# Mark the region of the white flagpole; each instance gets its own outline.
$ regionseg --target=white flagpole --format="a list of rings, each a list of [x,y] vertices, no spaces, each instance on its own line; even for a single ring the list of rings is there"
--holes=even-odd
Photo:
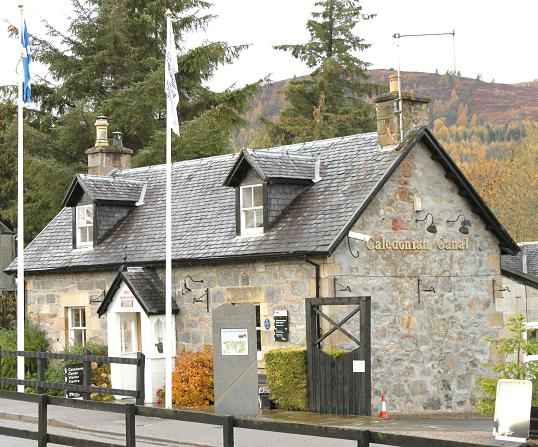
[[[173,339],[174,335],[172,329],[172,168],[171,145],[171,128],[169,122],[170,114],[178,112],[170,110],[169,101],[167,101],[166,136],[166,206],[165,216],[166,224],[165,237],[166,241],[165,258],[165,322],[166,344],[165,373],[165,408],[172,409],[172,368],[173,348],[175,344]],[[172,24],[169,11],[166,12],[167,33]]]
[[[17,167],[17,275],[17,351],[24,351],[25,300],[24,293],[25,289],[24,270],[24,192],[23,188],[24,184],[23,177],[24,166],[23,135],[23,84],[24,70],[20,70],[18,93],[18,144]],[[20,355],[17,359],[17,379],[21,380],[25,379],[25,358]],[[22,0],[18,4],[20,11],[20,17],[19,40],[21,39],[24,28],[24,14]],[[25,389],[24,385],[17,385],[17,391],[23,393]],[[22,56],[22,44],[20,42]],[[22,61],[20,66],[22,69]]]

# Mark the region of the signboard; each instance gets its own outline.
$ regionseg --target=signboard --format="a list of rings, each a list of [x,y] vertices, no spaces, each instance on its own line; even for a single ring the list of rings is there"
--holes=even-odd
[[[223,356],[248,356],[248,329],[221,329],[221,352]]]
[[[422,240],[401,240],[371,239],[367,241],[366,246],[368,250],[383,251],[387,250],[390,251],[398,250],[405,251],[424,251],[436,249],[443,250],[450,250],[461,251],[469,249],[469,238],[465,238],[461,240],[452,240],[440,239],[436,241]]]
[[[84,368],[82,364],[77,364],[75,365],[71,365],[64,367],[64,383],[72,385],[83,385],[84,372]],[[66,390],[65,395],[66,398],[77,399],[82,399],[81,393]]]
[[[366,372],[365,360],[353,360],[352,366],[353,368],[353,373],[362,373]]]
[[[519,442],[526,442],[529,436],[532,393],[532,382],[527,380],[518,380],[500,379],[497,384],[493,434],[497,440]]]
[[[287,310],[278,310],[273,313],[274,325],[274,340],[277,342],[289,342],[289,321],[288,314]]]

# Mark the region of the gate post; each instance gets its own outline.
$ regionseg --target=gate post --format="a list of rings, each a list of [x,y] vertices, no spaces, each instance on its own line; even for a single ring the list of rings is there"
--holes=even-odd
[[[371,302],[370,297],[361,297],[360,304],[360,354],[360,358],[364,359],[365,365],[364,379],[361,383],[360,398],[359,406],[362,414],[370,416],[371,414]]]
[[[223,423],[223,447],[234,447],[234,416],[226,416]]]
[[[38,447],[47,447],[48,436],[47,429],[47,413],[48,395],[39,395],[38,398]]]
[[[135,425],[136,407],[132,404],[127,404],[125,410],[125,415],[126,437],[126,447],[136,447],[136,430]]]
[[[88,389],[82,393],[84,400],[90,400],[91,394],[89,388],[92,382],[91,379],[91,364],[88,358],[89,350],[85,349],[84,351],[83,364],[83,385]]]
[[[137,390],[136,405],[144,405],[145,401],[145,356],[142,352],[137,352],[137,380],[136,378],[137,387],[136,385]]]
[[[313,354],[312,343],[312,305],[308,298],[305,301],[305,308],[306,316],[305,314],[306,332],[307,360],[307,373],[308,387],[310,391],[308,394],[308,407],[310,411],[317,411],[315,403],[314,382]]]
[[[45,359],[41,357],[41,353],[38,353],[38,356],[36,360],[37,362],[37,379],[38,383],[37,388],[36,390],[38,394],[42,394],[45,393],[45,389],[41,386],[41,383],[45,381],[45,374],[44,361]]]

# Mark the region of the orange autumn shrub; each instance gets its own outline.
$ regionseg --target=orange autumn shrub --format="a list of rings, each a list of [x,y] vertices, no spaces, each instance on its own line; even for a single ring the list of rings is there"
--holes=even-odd
[[[200,352],[185,352],[179,355],[173,375],[172,394],[173,401],[175,405],[183,407],[204,407],[212,405],[214,401],[213,362],[213,355],[211,347],[207,346]]]

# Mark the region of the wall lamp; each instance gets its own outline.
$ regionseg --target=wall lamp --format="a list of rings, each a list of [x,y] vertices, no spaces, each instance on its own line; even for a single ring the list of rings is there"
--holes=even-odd
[[[459,214],[454,220],[450,220],[450,219],[445,222],[450,223],[455,223],[462,218],[461,225],[459,229],[458,230],[459,232],[465,235],[469,234],[469,227],[473,225],[472,224],[470,220],[465,218],[464,215]]]
[[[352,239],[362,241],[369,241],[371,238],[371,236],[362,233],[351,231],[349,231],[347,237],[348,249],[352,257],[357,258],[359,258],[361,252],[357,249],[354,251],[351,245],[350,239]]]
[[[437,233],[437,228],[434,222],[434,218],[432,214],[431,213],[427,213],[425,217],[421,219],[416,218],[416,222],[427,222],[428,217],[432,218],[431,219],[431,221],[430,225],[427,226],[426,231],[433,234]]]
[[[348,285],[341,284],[339,283],[337,278],[335,276],[334,278],[334,288],[335,292],[347,292],[351,293],[352,291],[351,287]]]
[[[510,287],[508,286],[506,286],[498,288],[497,286],[497,282],[495,278],[493,278],[492,281],[492,290],[493,294],[492,295],[493,299],[493,303],[497,302],[496,301],[496,293],[499,292],[511,292]]]
[[[192,293],[193,289],[189,286],[189,282],[192,286],[193,283],[202,284],[204,283],[204,280],[197,280],[193,279],[191,275],[187,275],[183,281],[183,286],[181,292],[183,296],[188,293]],[[193,297],[192,302],[194,304],[201,303],[205,302],[206,306],[207,312],[210,312],[209,305],[209,290],[207,287],[199,297]]]

